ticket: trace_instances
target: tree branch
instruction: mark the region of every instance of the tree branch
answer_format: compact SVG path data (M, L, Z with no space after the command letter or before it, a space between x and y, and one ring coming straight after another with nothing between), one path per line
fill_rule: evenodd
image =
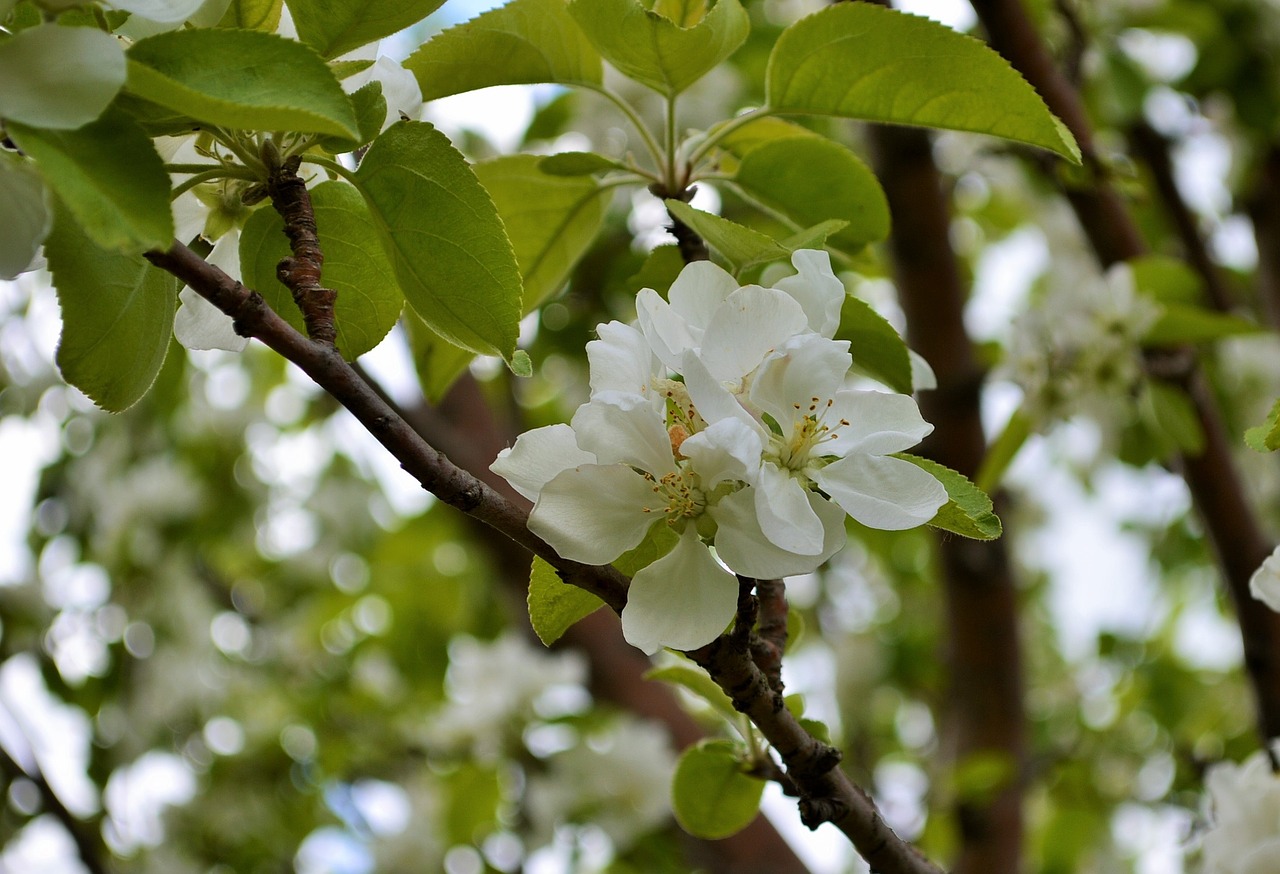
M282 163L269 159L267 190L273 206L284 220L284 231L290 241L293 256L281 260L277 267L278 278L290 291L303 316L307 334L313 341L333 346L336 340L335 315L336 291L323 287L321 281L324 256L318 241L316 223L310 195L303 180L297 174L301 156L294 156Z
M8 774L11 781L20 778L27 779L37 788L43 808L58 821L75 844L79 860L91 874L110 874L111 870L107 863L107 851L93 829L89 828L66 807L51 787L38 765L33 765L31 772L24 768L0 744L0 770Z
M1159 373L1189 391L1206 438L1204 451L1198 456L1182 456L1179 464L1201 519L1213 543L1221 571L1236 604L1246 655L1245 665L1253 685L1258 708L1258 727L1263 740L1280 736L1280 614L1262 608L1249 593L1249 577L1273 549L1247 499L1244 486L1230 456L1230 445L1220 414L1194 363L1194 356L1188 352L1180 374L1157 367ZM987 31L991 45L1018 69L1077 138L1087 166L1094 170L1094 184L1065 191L1101 263L1106 266L1146 254L1146 245L1125 202L1101 172L1094 146L1091 126L1079 95L1055 67L1047 49L1019 0L970 0ZM1148 358L1149 371L1161 362Z

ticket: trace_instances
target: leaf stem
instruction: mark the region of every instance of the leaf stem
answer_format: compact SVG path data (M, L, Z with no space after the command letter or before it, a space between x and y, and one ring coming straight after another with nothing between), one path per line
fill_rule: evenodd
M201 172L195 173L176 185L171 193L171 201L176 199L198 185L208 182L226 178L240 179L250 181L257 181L259 177L247 168L230 167L222 165L218 165L212 169Z
M302 155L302 161L322 167L340 176L353 185L357 185L356 174L346 167L331 159L313 155Z
M664 174L665 169L663 155L663 151L659 145L656 138L633 107L615 92L603 85L583 85L581 86L603 96L617 107L638 131L656 165L659 174Z
M747 112L737 116L726 123L721 127L708 133L707 137L695 148L689 159L689 166L694 167L715 146L730 134L744 126L765 117L775 114L776 110L771 107L765 106Z

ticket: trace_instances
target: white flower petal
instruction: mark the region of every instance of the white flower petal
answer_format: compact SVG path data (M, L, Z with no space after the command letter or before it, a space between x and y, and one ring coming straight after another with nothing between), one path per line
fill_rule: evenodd
M817 555L823 550L824 534L822 522L810 505L807 491L791 474L772 463L767 462L761 465L754 493L755 508L761 529L770 542L787 551L802 555Z
M910 462L890 457L852 455L833 462L815 473L814 478L819 487L855 519L865 525L882 530L903 530L929 522L948 499L946 490L937 479Z
M583 464L595 464L595 456L579 448L573 431L568 424L558 424L533 430L520 435L513 447L503 449L489 468L504 478L519 493L531 501L536 501L543 487L560 473Z
M709 372L719 380L738 380L756 368L767 354L807 328L806 316L798 303L791 297L774 289L766 289L756 286L745 286L732 293L714 314L704 334L700 355Z
M705 421L712 423L727 419L736 419L756 431L762 441L768 441L768 432L760 422L739 402L738 398L710 373L695 352L689 350L683 357L681 371L685 378L685 385L694 406Z
M808 414L822 414L826 401L839 391L852 364L848 341L829 340L816 334L806 333L792 338L774 354L765 359L753 378L749 392L752 402L771 415L784 428Z
M754 488L748 487L723 498L707 510L718 525L715 542L718 555L734 572L758 579L771 579L812 572L846 545L845 513L843 509L812 492L806 493L810 506L822 523L824 535L822 551L815 555L800 555L778 548L764 535L756 514Z
M601 392L612 391L649 396L653 380L658 368L658 360L643 335L636 329L617 321L597 326L598 339L587 342L586 349L589 363L591 392L593 396Z
M190 288L184 288L179 295L181 305L176 312L174 322L174 333L179 342L188 349L197 350L222 349L234 352L242 352L248 344L248 339L235 333L232 319Z
M828 338L832 338L839 325L842 306L846 295L845 287L832 271L829 254L821 250L797 250L792 257L792 263L799 273L775 282L774 287L787 293L799 302L805 313L811 330Z
M180 23L193 15L205 0L111 0L107 5L156 22L169 23Z
M1250 581L1250 591L1253 597L1265 603L1270 609L1280 612L1280 548L1277 548L1252 575Z
M706 329L717 309L739 286L734 277L710 261L695 261L685 266L670 288L668 297L672 310L684 320L693 330L695 337Z
M931 366L925 358L913 350L908 349L913 391L917 392L927 390L933 390L937 388L937 378Z
M677 312L652 289L642 289L636 298L637 316L639 327L654 353L667 367L676 370L685 351L696 347L699 339L693 336L687 323Z
M760 467L763 448L760 436L756 431L737 419L723 419L684 440L679 451L689 459L700 479L704 490L708 491L725 481L754 482Z
M239 251L240 232L239 228L233 228L221 236L214 244L212 249L206 258L207 262L217 267L229 276L237 281L241 281L242 277L240 264Z
M378 81L382 87L382 95L386 101L387 113L381 131L400 119L401 113L416 121L421 114L423 102L420 87L415 77L389 56L380 56L371 66L343 81L342 86L347 93L352 93L371 81Z
M583 450L593 453L600 464L620 463L637 467L659 477L676 470L669 438L661 413L642 396L610 392L600 395L578 409L571 422L579 445Z
M844 420L832 441L824 446L827 453L838 455L857 453L883 455L905 450L917 444L933 430L933 425L923 420L915 400L911 396L875 391L845 390L836 393L833 406L827 415L831 427Z
M721 567L699 539L693 526L689 526L671 552L635 574L628 591L628 602L622 613L623 634L628 642L651 655L666 647L681 650L695 649L709 643L722 633L732 620L736 612L738 585L736 578Z
M652 511L656 503L651 483L625 465L595 465L587 464L563 471L544 485L529 519L529 529L547 542L564 558L593 565L608 564L641 542L657 516Z

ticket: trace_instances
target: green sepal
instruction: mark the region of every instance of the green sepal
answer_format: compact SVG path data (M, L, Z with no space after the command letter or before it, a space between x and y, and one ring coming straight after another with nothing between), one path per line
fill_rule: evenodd
M313 47L325 58L332 58L394 34L418 22L441 6L445 0L287 0L301 41Z
M741 746L728 740L704 740L685 750L678 763L672 786L673 812L679 824L692 835L706 839L721 839L739 832L756 818L765 782L744 772Z
M728 57L745 41L750 31L750 18L737 0L720 0L692 27L684 27L633 0L571 0L568 11L601 55L626 76L669 96L674 96L687 88Z
M887 200L874 174L853 152L838 143L817 136L799 136L760 144L742 156L733 180L749 197L805 226L833 219L845 221L848 225L831 236L832 244L849 252L857 252L867 244L883 239L889 232L889 213Z
M56 358L62 377L106 411L119 412L129 408L146 394L160 370L171 342L179 283L175 278L136 255L107 251L96 245L62 204L56 205L53 227L44 245L61 311L63 327Z
M169 200L170 180L150 138L130 116L112 108L96 120L75 130L53 130L30 128L12 122L6 132L21 149L33 158L47 186L59 197L99 247L137 254L152 248L166 249L173 243L174 229Z
M166 32L137 41L128 51L129 69L127 89L136 95L205 122L232 129L329 134L354 138L359 134L353 106L327 65L310 47L274 34L248 30L209 28Z
M998 516L994 513L991 498L962 474L934 461L906 453L894 453L896 457L916 465L938 479L947 491L949 500L928 524L933 527L976 540L994 540L1002 535L1002 526Z
M462 156L445 135L427 123L399 121L374 140L354 178L368 205L371 218L406 300L427 325L450 342L476 353L498 355L510 363L515 350L521 312L522 281L514 252L492 199Z
M598 597L580 588L565 583L558 575L553 567L540 557L534 556L531 570L527 600L530 621L535 632L544 645L549 646L561 638L570 627L604 605Z
M983 43L936 22L869 3L839 3L802 19L785 29L770 54L766 77L766 105L774 111L831 115L881 122L977 132L1045 148L1079 165L1080 151L1069 131L1047 108L1038 94L1004 58Z
M395 324L405 303L369 217L368 207L354 187L344 182L332 181L319 184L310 191L320 248L325 254L322 277L323 285L336 291L335 314L337 345L344 358L352 361L377 346ZM303 318L289 291L277 278L277 264L292 254L282 218L274 209L257 209L246 221L240 236L240 262L243 281L263 295L269 305L300 332L306 331Z
M515 0L438 34L418 48L402 65L418 79L424 101L497 85L545 83L598 86L604 81L601 57L569 15L564 0Z
M895 391L911 395L913 388L910 359L906 343L889 322L864 301L852 295L846 295L841 311L840 323L834 337L849 340L855 366L883 382Z
M1280 400L1276 401L1263 424L1248 429L1244 436L1245 443L1251 448L1260 452L1271 452L1280 449Z

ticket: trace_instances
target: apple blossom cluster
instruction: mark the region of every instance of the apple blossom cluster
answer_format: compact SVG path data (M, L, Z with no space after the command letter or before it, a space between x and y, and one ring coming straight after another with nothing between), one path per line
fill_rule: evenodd
M1205 777L1207 814L1212 823L1202 842L1203 874L1266 874L1276 871L1280 853L1280 776L1274 772L1270 758L1265 750L1259 750L1242 763L1222 762L1209 767Z
M1089 277L1078 281L1060 280L1039 306L1033 306L1015 320L1009 362L1012 379L1023 388L1028 409L1038 420L1062 417L1132 397L1144 376L1138 343L1162 314L1159 305L1136 290L1132 271L1127 264L1118 264L1101 277ZM1100 420L1112 418L1107 410L1101 410Z
M892 454L911 448L932 430L910 396L845 387L852 362L849 342L834 339L845 294L825 251L799 250L791 261L798 272L767 287L738 285L731 275L708 261L686 265L665 299L649 288L637 297L638 326L612 322L597 327L598 338L587 344L591 394L568 423L526 432L491 467L534 503L528 526L565 558L590 564L610 564L665 526L677 536L674 548L634 574L622 618L625 639L651 655L665 646L686 651L706 644L723 632L735 615L738 593L736 577L775 578L811 572L844 546L846 514L869 527L896 531L926 524L949 498L935 477Z

